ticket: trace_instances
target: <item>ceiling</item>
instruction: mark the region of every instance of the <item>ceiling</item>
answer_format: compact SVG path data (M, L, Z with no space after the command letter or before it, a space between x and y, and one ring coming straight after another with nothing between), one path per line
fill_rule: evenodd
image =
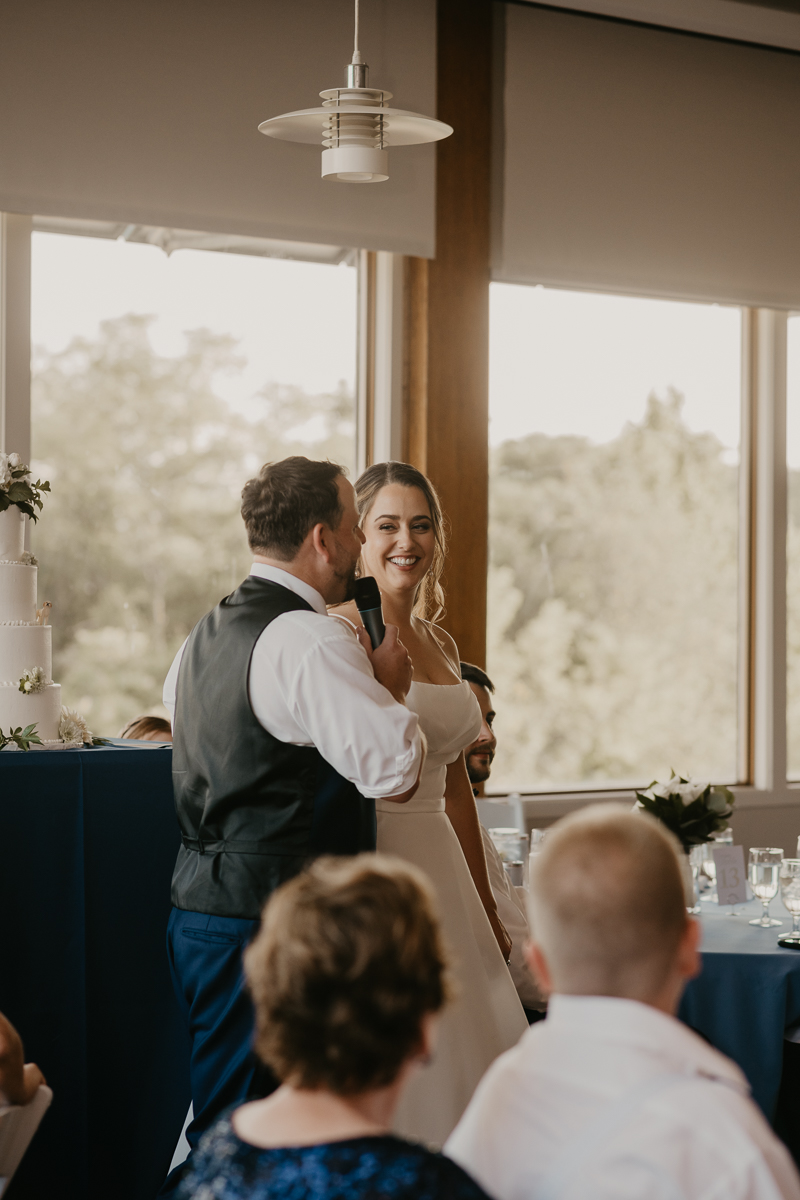
M711 36L800 52L800 0L513 0L519 2L588 13Z

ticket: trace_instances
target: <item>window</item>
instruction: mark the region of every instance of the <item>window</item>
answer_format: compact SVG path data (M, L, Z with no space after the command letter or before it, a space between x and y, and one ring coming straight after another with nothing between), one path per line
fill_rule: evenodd
M492 788L542 790L645 784L674 768L700 778L734 780L737 760L738 473L741 315L739 309L494 284L491 298L489 672L497 687L499 747Z
M355 456L354 393L356 345L356 281L353 267L184 248L168 255L154 244L42 232L33 233L33 376L32 428L34 469L53 483L42 520L33 533L33 548L40 560L40 597L53 601L54 677L62 683L64 702L81 710L95 733L114 736L133 715L159 711L162 682L174 653L197 619L240 581L250 561L239 511L241 486L264 461L294 452L336 459L352 470ZM159 232L137 231L144 240Z

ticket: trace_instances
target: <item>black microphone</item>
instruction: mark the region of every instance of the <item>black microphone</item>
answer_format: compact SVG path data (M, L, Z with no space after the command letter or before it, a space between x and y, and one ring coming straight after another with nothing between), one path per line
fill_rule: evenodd
M372 644L373 650L378 648L385 636L385 627L382 613L379 589L374 577L364 577L355 580L355 601L364 626L369 634Z

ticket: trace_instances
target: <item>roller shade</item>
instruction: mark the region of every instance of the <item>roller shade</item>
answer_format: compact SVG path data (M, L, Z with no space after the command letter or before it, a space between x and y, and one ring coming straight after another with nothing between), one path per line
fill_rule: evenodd
M344 83L344 67L352 51L353 0L26 0L4 6L0 45L0 210L380 249L431 257L434 251L435 147L404 147L390 153L390 180L374 185L331 184L320 180L320 148L276 142L256 132L265 117L318 104L318 91ZM373 82L395 93L398 107L435 114L435 0L370 0L362 5L361 40Z
M596 290L779 307L800 307L800 55L515 4L505 5L505 47L496 81L504 134L495 144L493 275L498 280Z

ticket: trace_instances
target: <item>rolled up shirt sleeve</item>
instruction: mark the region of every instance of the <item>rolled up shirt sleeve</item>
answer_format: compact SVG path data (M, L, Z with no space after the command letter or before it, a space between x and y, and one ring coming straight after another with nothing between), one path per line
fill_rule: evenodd
M317 612L293 611L278 616L261 634L254 648L248 680L250 703L258 722L278 740L292 744L313 745L328 763L367 797L378 799L407 792L415 784L422 758L422 744L417 715L398 702L375 678L368 655L345 623ZM186 641L176 655L164 684L163 701L174 721L178 675Z
M377 799L403 793L415 784L422 758L422 743L416 714L399 702L376 680L367 654L346 623L328 616L303 611L282 614L265 629L254 648L249 677L250 702L256 718L273 736L286 743L315 746L324 759L366 797Z
M376 799L406 792L416 782L422 754L417 715L395 700L375 678L366 653L354 637L345 631L334 630L331 636L317 641L303 656L286 698L289 710L323 758L364 795Z

